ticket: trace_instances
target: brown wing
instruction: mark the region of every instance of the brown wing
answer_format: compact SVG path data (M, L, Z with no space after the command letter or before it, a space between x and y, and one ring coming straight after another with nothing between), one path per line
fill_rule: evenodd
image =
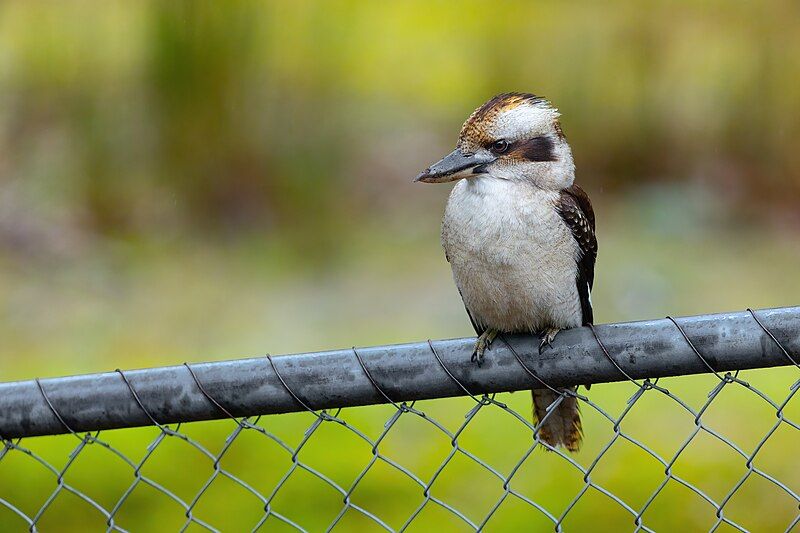
M559 212L579 246L581 254L578 261L577 277L576 281L582 309L582 321L584 325L593 323L593 313L590 296L593 285L595 264L598 249L595 231L595 216L588 196L577 184L562 190L558 207Z

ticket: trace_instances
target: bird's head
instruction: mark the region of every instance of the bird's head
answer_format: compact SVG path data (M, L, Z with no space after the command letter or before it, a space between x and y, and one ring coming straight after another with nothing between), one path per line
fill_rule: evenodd
M562 132L559 122L559 112L545 99L527 93L506 93L494 97L474 111L463 125L455 150L419 174L415 180L427 183L443 183L468 178L487 178L529 182L540 188L560 190L571 185L574 178L574 166L571 151Z

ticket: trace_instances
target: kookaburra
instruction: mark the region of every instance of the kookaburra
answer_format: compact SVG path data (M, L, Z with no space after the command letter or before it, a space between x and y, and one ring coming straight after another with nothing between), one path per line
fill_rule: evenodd
M559 123L559 112L546 100L531 94L509 93L494 97L473 112L463 126L455 150L419 174L415 181L430 183L457 182L451 192L443 217L441 239L456 284L478 337L472 358L480 365L486 350L499 333L535 333L541 336L540 352L553 341L559 330L593 323L591 296L597 250L594 215L588 195L575 184L573 156ZM539 438L547 444L577 451L581 445L582 432L577 401L573 396L564 397L549 415L547 410L560 396L548 388L532 390L534 420L540 422Z

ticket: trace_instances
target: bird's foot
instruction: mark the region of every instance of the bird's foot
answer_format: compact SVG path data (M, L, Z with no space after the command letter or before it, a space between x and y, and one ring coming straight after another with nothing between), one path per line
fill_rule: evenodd
M499 332L494 329L487 329L478 337L471 357L471 361L476 363L480 367L484 358L484 353L486 349L490 348L491 344Z
M541 341L539 347L539 352L540 356L543 353L545 346L552 347L552 342L556 337L560 330L561 329L555 328L546 328L542 333L540 337Z

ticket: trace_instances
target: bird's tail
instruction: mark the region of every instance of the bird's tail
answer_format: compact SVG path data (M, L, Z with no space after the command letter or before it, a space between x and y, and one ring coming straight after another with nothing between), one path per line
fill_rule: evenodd
M577 400L574 396L565 396L548 414L548 408L559 399L560 394L548 389L532 389L534 423L537 424L542 421L538 434L541 441L553 447L562 446L571 452L579 451L583 436L579 408Z

